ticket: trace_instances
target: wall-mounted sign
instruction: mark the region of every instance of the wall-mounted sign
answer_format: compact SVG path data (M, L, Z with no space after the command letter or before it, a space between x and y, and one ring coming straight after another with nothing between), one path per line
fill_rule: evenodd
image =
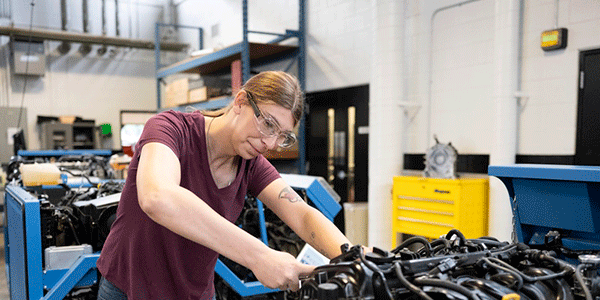
M567 38L568 30L565 28L559 28L542 32L541 37L541 48L545 51L555 50L560 49L566 48L567 44Z

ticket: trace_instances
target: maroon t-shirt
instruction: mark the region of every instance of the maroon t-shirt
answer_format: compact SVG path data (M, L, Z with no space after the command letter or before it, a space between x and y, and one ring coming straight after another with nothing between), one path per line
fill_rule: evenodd
M246 194L258 195L268 184L280 177L277 171L262 155L250 160L240 159L236 179L228 186L219 190L210 173L206 148L204 117L200 112L186 113L167 111L152 117L146 124L141 137L138 141L118 208L117 216L97 263L97 267L103 276L128 295L128 299L211 299L214 294L213 280L214 276L214 269L218 255L215 251L182 237L150 219L141 209L138 203L136 180L136 174L141 150L144 145L150 142L158 142L169 147L179 159L181 166L181 186L191 191L227 220L235 222L242 210Z

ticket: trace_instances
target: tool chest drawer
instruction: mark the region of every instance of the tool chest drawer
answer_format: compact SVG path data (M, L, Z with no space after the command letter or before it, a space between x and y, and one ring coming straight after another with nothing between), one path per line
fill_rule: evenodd
M393 196L392 245L397 246L397 234L402 233L423 236L434 239L446 233L453 228L459 229L468 238L475 238L487 235L488 219L488 198L489 184L487 179L479 178L453 179L441 179L407 176L395 176L393 180Z

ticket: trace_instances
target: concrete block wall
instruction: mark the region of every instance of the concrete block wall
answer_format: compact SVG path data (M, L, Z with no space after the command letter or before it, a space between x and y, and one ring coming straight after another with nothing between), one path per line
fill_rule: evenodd
M591 0L577 0L575 1L525 1L524 10L522 64L522 89L529 97L521 106L519 125L519 154L571 155L575 154L575 146L577 119L579 56L580 51L600 48L600 2ZM568 29L568 45L566 49L550 52L544 52L539 45L541 31L563 26Z

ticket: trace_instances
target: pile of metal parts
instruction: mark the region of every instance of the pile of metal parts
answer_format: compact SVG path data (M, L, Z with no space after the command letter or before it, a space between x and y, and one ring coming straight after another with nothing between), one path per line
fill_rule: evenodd
M541 300L556 299L581 299L592 300L600 296L600 277L598 271L600 264L600 255L586 251L574 251L561 246L560 239L549 237L546 244L533 248L524 244L503 242L490 237L484 237L477 239L466 239L463 234L456 230L451 230L446 236L430 242L422 237L411 237L390 252L375 248L372 253L365 253L361 246L342 247L343 254L331 260L330 264L317 267L309 276L302 280L302 287L296 299L454 299L476 300L501 299Z

